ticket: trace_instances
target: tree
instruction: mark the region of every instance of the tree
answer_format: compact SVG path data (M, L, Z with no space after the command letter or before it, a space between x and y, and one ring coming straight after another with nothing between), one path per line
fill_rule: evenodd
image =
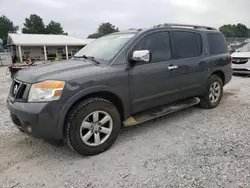
M237 26L236 35L238 37L248 37L248 28L244 25L240 23L238 24L237 24L236 28Z
M102 36L98 33L92 33L94 34L90 34L87 38L95 38L93 39L97 38L100 38Z
M31 14L30 17L25 19L24 27L22 30L23 33L36 34L61 34L68 35L68 33L65 33L63 30L63 28L60 23L52 20L49 24L45 26L44 22L43 24L43 19L39 16L35 14Z
M52 21L46 26L45 33L48 34L64 34L63 28L62 27L60 23L58 22Z
M43 19L39 16L35 14L31 14L30 17L25 19L24 28L22 30L23 33L36 34L44 34L45 32L45 26L43 22Z
M119 31L118 27L116 27L110 23L108 22L106 23L102 23L99 27L96 33L91 34L87 37L90 38L98 38L111 33L117 32Z
M228 24L230 25L224 25L219 28L220 32L223 33L224 36L227 37L235 37L236 33L235 34L235 30L232 25Z
M238 25L234 25L228 24L230 25L224 25L218 29L224 34L225 37L248 37L249 35L249 29L244 25L240 23L236 24Z
M3 40L4 44L4 46L7 42L8 33L10 32L11 33L16 33L19 28L19 27L14 25L12 21L5 16L4 15L0 17L0 38Z

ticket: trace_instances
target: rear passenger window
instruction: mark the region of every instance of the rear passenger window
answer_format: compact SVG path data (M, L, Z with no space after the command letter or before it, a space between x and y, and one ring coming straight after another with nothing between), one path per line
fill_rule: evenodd
M133 50L133 51L138 50L149 50L152 54L152 59L151 61L152 63L157 62L166 61L171 59L171 52L170 37L168 32L156 32L158 33L149 34L138 43Z
M183 58L196 57L200 55L200 52L201 50L198 45L200 39L200 44L201 42L201 38L197 37L195 33L182 31L173 31L174 42L175 44L175 48L177 52L177 57L179 58Z
M225 40L221 34L217 33L209 33L207 34L208 38L209 49L211 54L218 54L227 53L227 48Z

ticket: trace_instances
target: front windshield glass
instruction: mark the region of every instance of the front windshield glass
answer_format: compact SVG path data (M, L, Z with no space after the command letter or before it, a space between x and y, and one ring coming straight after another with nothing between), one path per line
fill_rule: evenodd
M250 43L247 43L247 44L237 50L237 52L250 52Z
M128 34L115 34L102 37L92 42L85 47L83 47L80 51L75 54L75 58L76 57L88 56L93 57L98 60L110 62L126 44L136 35L134 34L129 33L131 34L126 33Z

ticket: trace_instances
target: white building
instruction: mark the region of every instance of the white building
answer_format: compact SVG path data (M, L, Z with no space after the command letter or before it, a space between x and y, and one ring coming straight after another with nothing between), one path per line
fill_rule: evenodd
M21 62L27 58L29 55L32 59L39 60L54 60L56 57L56 53L60 54L61 55L63 59L68 59L83 47L94 40L95 39L85 39L75 38L64 35L41 34L15 34L9 33L7 43L7 45L15 46L13 50L16 52L17 57Z

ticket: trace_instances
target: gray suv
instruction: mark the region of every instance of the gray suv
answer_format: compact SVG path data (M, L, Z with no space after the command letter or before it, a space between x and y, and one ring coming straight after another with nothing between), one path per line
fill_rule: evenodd
M222 34L214 28L203 26L172 24L164 24L150 29L133 29L108 35L96 40L80 50L72 59L31 68L18 72L13 81L7 103L13 121L21 131L33 136L47 140L66 140L71 148L82 155L95 155L108 149L116 140L121 127L135 125L197 104L206 109L214 108L219 104L223 94L223 87L232 79L231 58L225 40Z

